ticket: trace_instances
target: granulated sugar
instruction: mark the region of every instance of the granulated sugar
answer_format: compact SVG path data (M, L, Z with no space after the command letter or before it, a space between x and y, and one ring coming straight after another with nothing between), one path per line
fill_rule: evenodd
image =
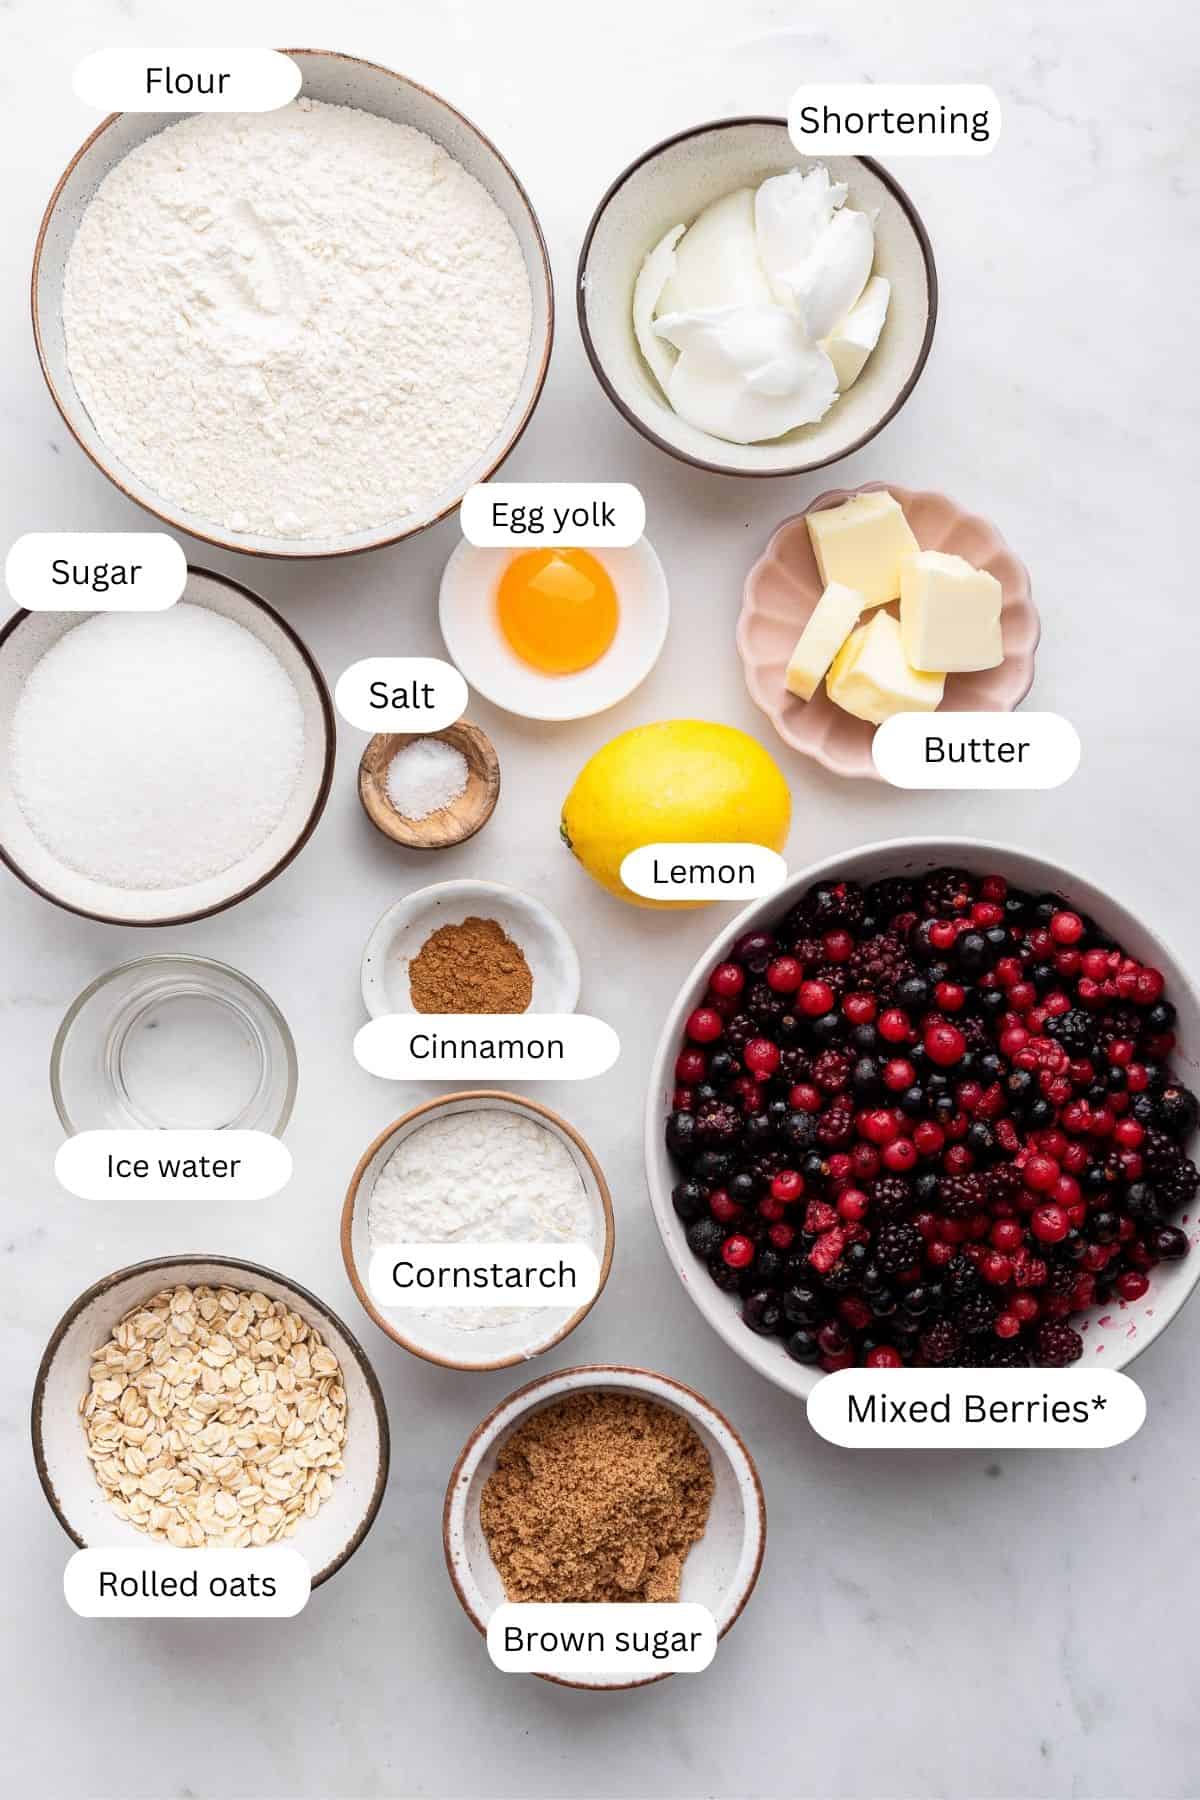
M204 607L181 602L165 612L99 614L73 627L34 665L15 708L11 742L11 777L14 796L34 835L61 863L96 880L131 889L158 890L193 885L232 867L260 846L283 817L298 780L304 749L304 719L299 695L279 660L244 626Z
M532 324L531 289L517 236L493 197L445 149L415 129L352 108L304 99L266 114L195 114L136 145L107 175L83 214L64 273L63 324L71 377L105 445L157 494L228 532L336 541L425 510L477 464L501 431L525 375Z

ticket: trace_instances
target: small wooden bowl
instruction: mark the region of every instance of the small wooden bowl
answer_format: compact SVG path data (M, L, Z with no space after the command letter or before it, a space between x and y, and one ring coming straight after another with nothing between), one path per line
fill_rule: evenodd
M489 821L500 792L500 764L492 743L480 728L464 719L442 731L382 734L371 737L359 765L359 797L370 822L389 839L407 848L431 850L454 846L471 838ZM432 738L449 744L463 755L468 765L467 787L453 802L419 820L406 819L394 806L387 792L387 773L390 763L400 750L421 738Z

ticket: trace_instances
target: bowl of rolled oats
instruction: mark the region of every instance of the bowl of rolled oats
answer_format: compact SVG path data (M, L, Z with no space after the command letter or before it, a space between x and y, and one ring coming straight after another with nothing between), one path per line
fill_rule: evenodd
M382 1392L365 1353L340 1319L317 1297L277 1272L240 1260L192 1255L144 1262L109 1275L82 1294L63 1315L43 1355L33 1393L32 1426L35 1461L46 1497L67 1534L80 1547L134 1545L149 1540L185 1549L262 1547L284 1542L306 1556L315 1588L345 1563L373 1524L386 1485L389 1457L388 1423Z

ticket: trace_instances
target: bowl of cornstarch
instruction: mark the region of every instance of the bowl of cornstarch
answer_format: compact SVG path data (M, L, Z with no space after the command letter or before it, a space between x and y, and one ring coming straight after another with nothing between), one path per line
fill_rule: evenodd
M292 103L264 113L117 114L105 121L74 156L47 205L33 261L33 322L43 374L68 428L92 460L130 498L191 535L241 552L287 558L342 556L398 541L455 510L468 486L491 477L522 434L543 388L553 335L553 286L541 229L522 185L497 149L453 106L397 73L332 51L291 50L303 87Z
M183 598L165 612L16 613L0 633L0 859L35 892L68 910L108 923L145 926L180 924L219 912L262 888L286 867L315 830L332 783L336 735L331 701L321 673L300 638L264 601L226 577L191 568Z
M605 1287L612 1259L615 1231L611 1197L602 1169L583 1137L564 1119L540 1103L498 1089L456 1092L417 1106L380 1134L362 1155L350 1184L342 1212L341 1243L347 1274L365 1311L394 1342L428 1361L466 1372L521 1364L560 1343L581 1323ZM581 1268L577 1298L540 1294L528 1267L536 1259L552 1266L577 1247L591 1254L592 1287ZM405 1300L392 1305L380 1283L388 1277L397 1284L387 1291Z

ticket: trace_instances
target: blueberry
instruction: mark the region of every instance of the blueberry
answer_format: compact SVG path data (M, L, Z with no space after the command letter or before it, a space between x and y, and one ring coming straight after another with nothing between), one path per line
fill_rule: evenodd
M811 1326L820 1322L825 1316L826 1308L817 1289L808 1283L803 1281L791 1284L782 1292L781 1303L784 1316L792 1325Z
M797 1110L789 1112L784 1123L783 1134L787 1142L793 1149L808 1150L815 1144L817 1137L817 1115Z
M791 1358L801 1364L813 1364L818 1361L820 1353L815 1336L808 1330L801 1329L794 1332L784 1340L784 1347Z
M753 1331L762 1336L775 1336L784 1322L783 1311L778 1295L769 1289L751 1292L743 1302L742 1313L743 1322Z
M1156 1257L1166 1260L1177 1260L1187 1255L1189 1247L1186 1234L1178 1228L1164 1225L1152 1233L1149 1242L1149 1248Z
M918 1084L905 1089L900 1097L900 1108L909 1117L919 1118L923 1116L926 1110L927 1098L925 1089Z
M696 1120L693 1113L681 1110L672 1113L668 1119L666 1129L666 1142L668 1150L679 1160L685 1161L693 1154L696 1147Z
M1178 1140L1186 1138L1195 1130L1200 1112L1200 1104L1190 1090L1177 1083L1172 1083L1164 1088L1156 1103L1156 1121L1169 1135Z
M676 1214L684 1221L689 1223L701 1217L707 1205L707 1191L702 1184L694 1180L688 1179L677 1184L672 1192L672 1201Z
M688 1226L686 1236L689 1247L695 1255L707 1259L719 1252L725 1234L722 1228L714 1219L705 1217L699 1219Z
M856 1098L865 1101L872 1100L882 1092L882 1082L878 1064L872 1057L861 1057L854 1066L851 1078L852 1088Z
M991 959L991 949L983 932L967 931L960 934L954 945L955 959L960 969L969 974L981 973L989 964Z

